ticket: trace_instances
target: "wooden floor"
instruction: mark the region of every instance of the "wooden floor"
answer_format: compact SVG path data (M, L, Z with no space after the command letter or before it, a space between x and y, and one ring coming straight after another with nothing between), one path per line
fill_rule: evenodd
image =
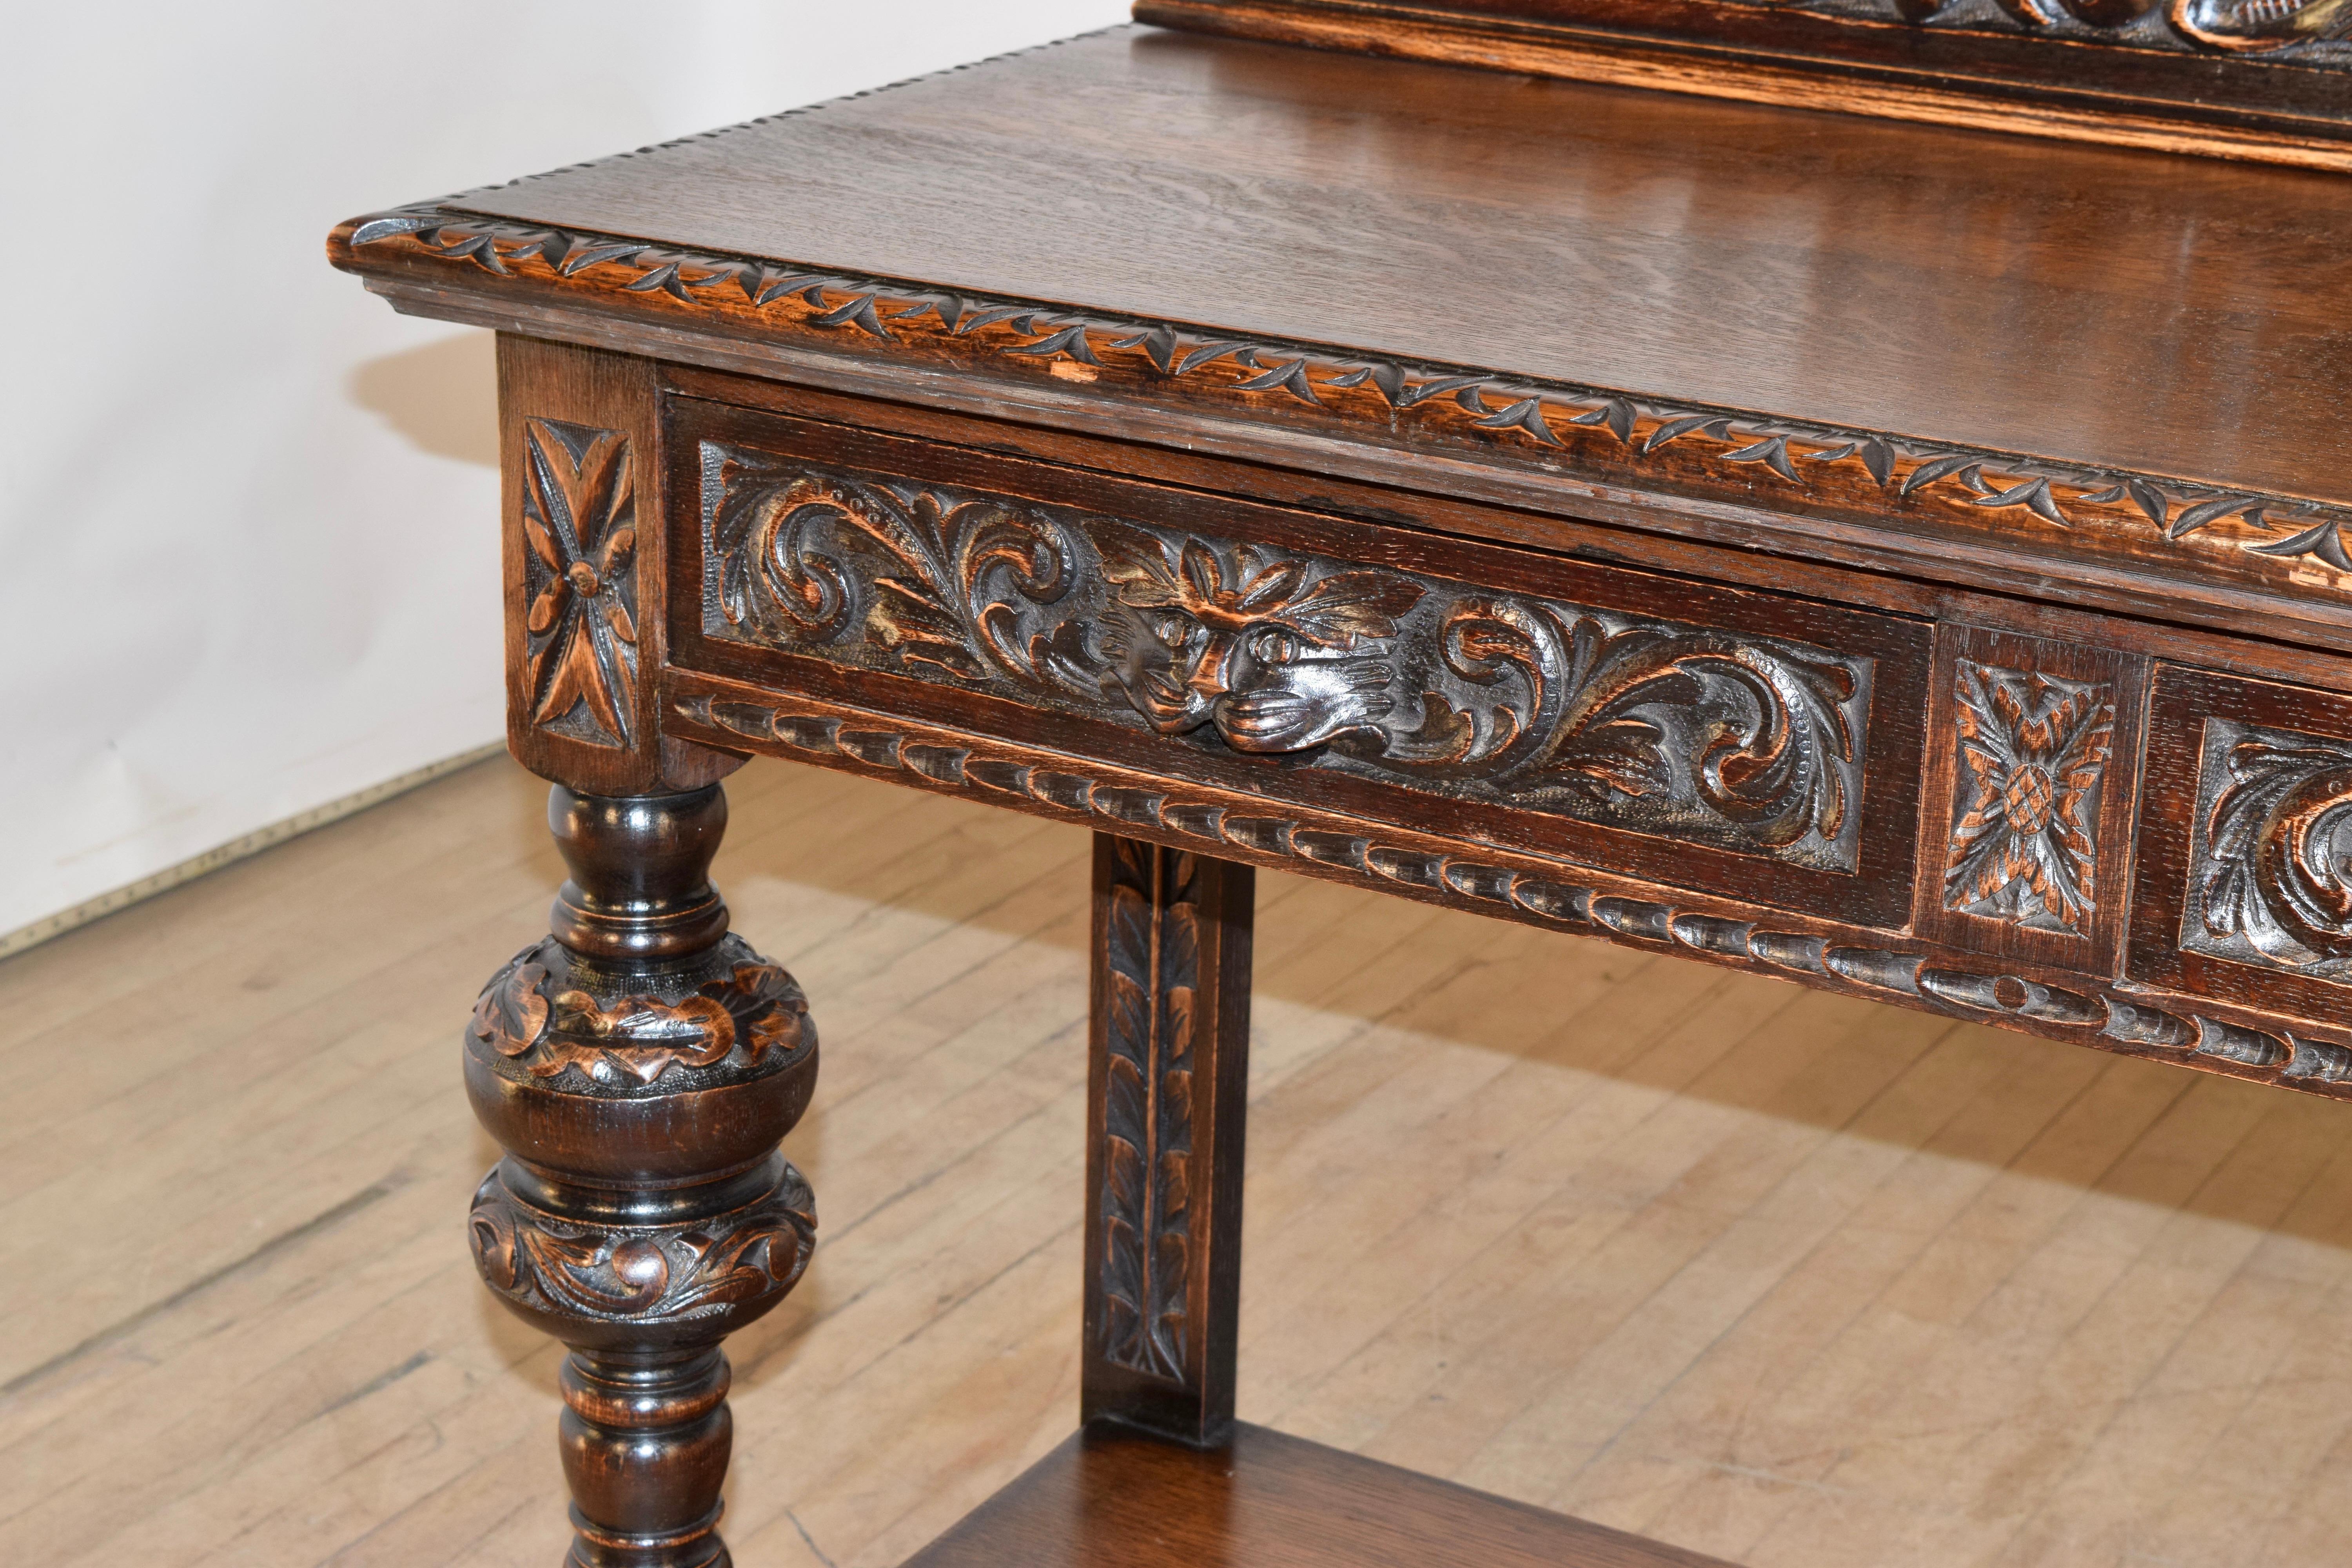
M1262 878L1240 1404L1250 1420L1761 1568L2340 1564L2352 1515L2352 1117L2347 1109L1270 874ZM0 1559L13 1565L555 1564L566 1534L553 1455L555 1351L499 1313L472 1279L461 1216L490 1151L458 1090L457 1035L478 984L543 926L559 868L540 825L544 788L503 762L486 764L0 964L0 1043L15 1089L0 1115L0 1183L13 1196L0 1301ZM807 984L825 1041L818 1104L786 1148L816 1184L819 1257L787 1306L735 1342L738 1453L729 1530L740 1565L895 1564L1067 1436L1076 1419L1086 835L950 800L769 763L738 775L720 873L741 929Z

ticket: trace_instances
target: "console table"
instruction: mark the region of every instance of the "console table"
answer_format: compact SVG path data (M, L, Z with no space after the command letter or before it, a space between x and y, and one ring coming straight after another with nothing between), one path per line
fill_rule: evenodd
M1696 1557L1233 1421L1254 868L1272 867L2306 1093L2352 1095L2352 2L1699 0L1143 0L1142 23L815 108L340 226L330 256L400 310L499 331L510 748L554 785L549 817L570 868L549 936L495 973L463 1036L472 1102L506 1151L472 1207L474 1256L503 1301L569 1346L561 1434L581 1568L696 1568L727 1561L716 1527L730 1438L723 1338L793 1288L817 1229L811 1191L776 1151L814 1089L818 1037L800 988L736 934L707 874L726 819L719 780L753 754L783 756L1096 828L1082 1430L915 1560L920 1564L1696 1564Z

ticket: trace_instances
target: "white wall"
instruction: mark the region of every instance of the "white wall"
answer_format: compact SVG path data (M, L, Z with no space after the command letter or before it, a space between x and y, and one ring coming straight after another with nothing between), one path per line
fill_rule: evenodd
M0 935L279 820L500 736L493 395L487 336L400 316L322 261L323 236L341 217L673 137L1123 20L1126 0L418 0L362 6L286 0L29 7L11 13L0 68L0 184L13 230L0 254Z

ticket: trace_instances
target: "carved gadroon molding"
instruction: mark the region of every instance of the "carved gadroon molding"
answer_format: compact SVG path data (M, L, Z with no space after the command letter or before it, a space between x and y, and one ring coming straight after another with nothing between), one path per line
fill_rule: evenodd
M1539 874L1367 824L1308 815L1244 815L1229 805L1190 798L1181 785L1099 780L1084 763L921 731L877 716L852 721L814 710L703 696L677 701L676 719L740 744L920 786L970 792L982 799L1123 832L1160 830L1223 858L1360 879L1368 885L1655 951L1664 949L1766 973L1804 977L1811 985L1968 1019L2001 1022L2051 1037L2141 1054L2201 1058L2273 1082L2314 1089L2352 1082L2352 1046L2210 1017L2181 998L2131 995L2088 979L2064 985L1906 944L1894 933L1873 944L1617 893L1576 879L1576 868L1563 864Z
M1956 729L1964 776L1957 781L1944 888L1946 908L2026 927L2084 934L2095 906L2100 787L2109 757L2116 716L2112 687L1959 661L1957 671Z
M2271 558L2305 575L2321 567L2352 579L2352 561L2340 532L2352 511L2304 499L2216 487L1722 408L1667 403L1612 389L1513 376L1506 371L1368 357L1318 345L1232 336L1171 324L668 247L639 240L535 226L424 204L357 220L339 231L338 246L455 266L506 286L551 285L634 310L708 317L831 346L1073 383L1181 384L1190 396L1223 402L1255 419L1293 411L1379 440L1403 427L1526 458L1549 471L1624 468L1664 485L1712 480L1774 505L1803 506L1816 499L1815 475L1864 487L1875 513L1916 514L1978 530L1993 519L2045 530L2077 544L2099 531L2154 534L2182 548Z
M2102 42L2142 48L2276 56L2310 63L2345 64L2344 51L2326 47L2352 36L2352 0L1796 0L1795 8L1849 18L1948 29L2022 34L2084 43Z
M622 433L534 417L524 419L522 527L528 548L525 560L525 663L532 724L593 744L625 747L632 742L637 664L635 512L632 458L628 438Z
M709 961L724 976L698 985L599 995L561 943L551 939L522 951L493 977L478 1000L470 1033L512 1069L580 1088L631 1089L660 1083L667 1073L728 1065L753 1074L772 1067L769 1057L790 1058L814 1041L805 997L789 974L730 935Z
M748 1205L683 1226L635 1229L571 1224L517 1200L495 1169L479 1186L471 1209L471 1243L478 1270L489 1286L525 1311L624 1324L683 1324L699 1318L749 1319L785 1296L805 1268L814 1246L814 1202L805 1180L787 1163L771 1190Z
M1188 854L1161 858L1151 846L1118 839L1104 963L1108 991L1104 1021L1108 1079L1104 1103L1103 1224L1101 1355L1133 1370L1178 1384L1185 1380L1192 1242L1190 1218L1194 1022L1200 952L1193 858ZM1155 862L1164 860L1163 878L1155 880Z
M1493 594L1429 576L1170 530L970 490L892 481L777 459L704 441L707 632L1119 722L1244 754L1313 754L1313 766L1837 871L1853 869L1858 851L1862 752L1873 661L1803 645L1527 596Z
M2199 818L2192 844L2192 898L2184 917L2182 945L2189 950L2341 984L2352 984L2352 745L2338 740L2217 720L2207 721L2199 783Z

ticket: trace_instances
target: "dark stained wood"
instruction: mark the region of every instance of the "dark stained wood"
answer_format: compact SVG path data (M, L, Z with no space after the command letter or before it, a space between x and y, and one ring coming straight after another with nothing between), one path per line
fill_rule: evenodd
M1258 460L1923 578L2352 648L2341 427L2346 328L2323 304L2346 276L2344 185L2311 175L1683 100L1318 54L1162 35L1084 40L888 95L768 122L478 197L541 216L488 217L431 204L342 226L330 250L404 309L677 360ZM1169 193L1213 190L1225 215L1172 274L1157 239L1200 219ZM798 259L866 254L911 273ZM1067 100L1090 133L1046 111Z
M2216 672L2160 668L2150 709L2147 773L2137 837L2140 863L2133 916L2129 977L2144 984L2315 1019L2340 1018L2352 996L2352 910L2343 826L2352 806L2352 701L2339 696Z
M2101 975L2116 973L2129 886L2133 823L2148 661L2111 645L2022 637L1963 624L1941 626L1927 731L1931 736L1921 800L1921 857L1913 927L1953 945Z
M1236 1425L1226 1447L1197 1452L1106 1421L1089 1425L906 1564L910 1568L1720 1568L1717 1560L1457 1486L1250 1425Z
M1685 96L1135 28L338 228L330 255L405 310L500 327L510 744L558 785L551 817L572 868L550 937L494 976L466 1039L468 1086L507 1154L477 1199L475 1256L505 1302L570 1344L563 1439L584 1568L709 1568L729 1439L722 1337L791 1288L813 1238L812 1201L775 1148L807 1100L816 1047L797 986L731 935L706 873L724 812L714 781L751 752L793 757L1088 826L1097 833L1083 1410L1091 1426L919 1562L1691 1564L1698 1560L1232 1424L1253 869L1265 865L2249 1080L2352 1098L2352 182L2333 175L1688 97L1755 86L1757 59L1693 67L1690 40L1827 37L1820 12L1696 0L1359 5L1350 0L1148 0L1150 13L1365 49L1502 39L1486 66L1610 56ZM2007 24L1836 23L1842 74L1762 62L1831 108L1974 122L1983 62L2014 58L2002 109L2068 135L2096 92L2103 135L2230 154L2341 139L2336 46L2221 64L2181 49L2052 48L2128 10L2097 0L2020 0ZM1592 20L1660 21L1648 43L1593 45Z
M1829 563L1855 560L1824 531L1808 561L1734 550L1479 503L1466 495L1379 486L1329 474L1234 460L1134 441L1123 441L674 365L665 367L664 384L692 398L1120 475L1362 522L1517 545L1591 563L1668 574L2077 644L2097 643L2182 663L2221 665L2268 678L2352 690L2352 662L2308 643L2255 640L2259 617L2241 612L2223 620L2230 636L2168 624L2183 614L2184 585L2137 577L2108 606L2126 616L2086 614L2018 594L2053 589L2046 568L2011 583L1988 557L1946 542L1934 547L1947 567L1960 560L1969 576L2007 593L1965 591L1925 576L1864 571ZM2070 563L2068 591L2079 590L2088 568ZM2306 622L2300 629L2315 639L2330 630Z
M1250 866L1097 832L1094 857L1082 1421L1110 1415L1195 1446L1224 1439L1233 1417L1237 1335L1255 873Z
M723 1338L780 1303L806 1267L816 1219L808 1184L777 1151L808 1103L818 1065L815 1031L793 979L727 932L727 910L707 877L727 818L720 788L634 799L585 796L557 785L549 821L572 873L553 905L553 936L514 957L486 986L464 1040L466 1085L478 1118L507 1152L477 1192L470 1220L473 1256L488 1286L522 1321L572 1347L562 1373L561 1452L573 1500L573 1568L722 1568L730 1558L717 1531L731 1437Z
M2335 0L2253 7L2215 0L2018 0L1964 17L1955 0L1822 0L1768 5L1749 0L1138 0L1137 19L1193 30L1713 96L2336 169L2352 168L2352 52L2340 40L2352 34L2352 5Z
M2352 183L2298 171L2207 163L1144 31L1118 30L725 132L468 195L463 209L665 243L1389 354L2300 494L2344 495L2352 331L2337 304L2352 283Z
M2352 1092L2352 1052L2338 1011L2269 1010L2159 987L2117 987L2109 974L2092 974L1939 944L1909 932L1861 927L1721 896L1699 895L1620 874L1310 807L1271 808L1263 799L1010 739L680 672L667 686L667 713L682 733L924 788L959 791L999 805L1218 856L1791 980L1803 984L2218 1073L2341 1097ZM2257 1060L2239 1052L2239 1032L2263 1036Z
M700 788L731 773L743 759L666 739L652 711L655 673L662 663L666 570L663 559L660 441L652 367L642 360L569 344L502 335L498 342L504 499L501 533L509 750L523 765L552 780L605 795Z
M1911 902L1913 813L1929 647L1923 626L1837 605L1454 542L970 452L694 405L673 422L671 493L710 497L708 510L673 511L669 556L704 586L671 598L676 665L954 724L986 705L986 728L1257 794L1453 834L1865 923L1897 924ZM1004 550L1019 551L1051 589L1027 594L1013 575L972 576ZM1274 664L1233 641L1236 614L1288 645ZM1147 688L1178 674L1193 704L1166 711ZM1076 645L1114 636L1129 652L1101 664ZM1280 714L1296 733L1238 715L1250 704ZM1639 732L1668 713L1675 717L1654 744ZM911 507L877 486L916 486Z

